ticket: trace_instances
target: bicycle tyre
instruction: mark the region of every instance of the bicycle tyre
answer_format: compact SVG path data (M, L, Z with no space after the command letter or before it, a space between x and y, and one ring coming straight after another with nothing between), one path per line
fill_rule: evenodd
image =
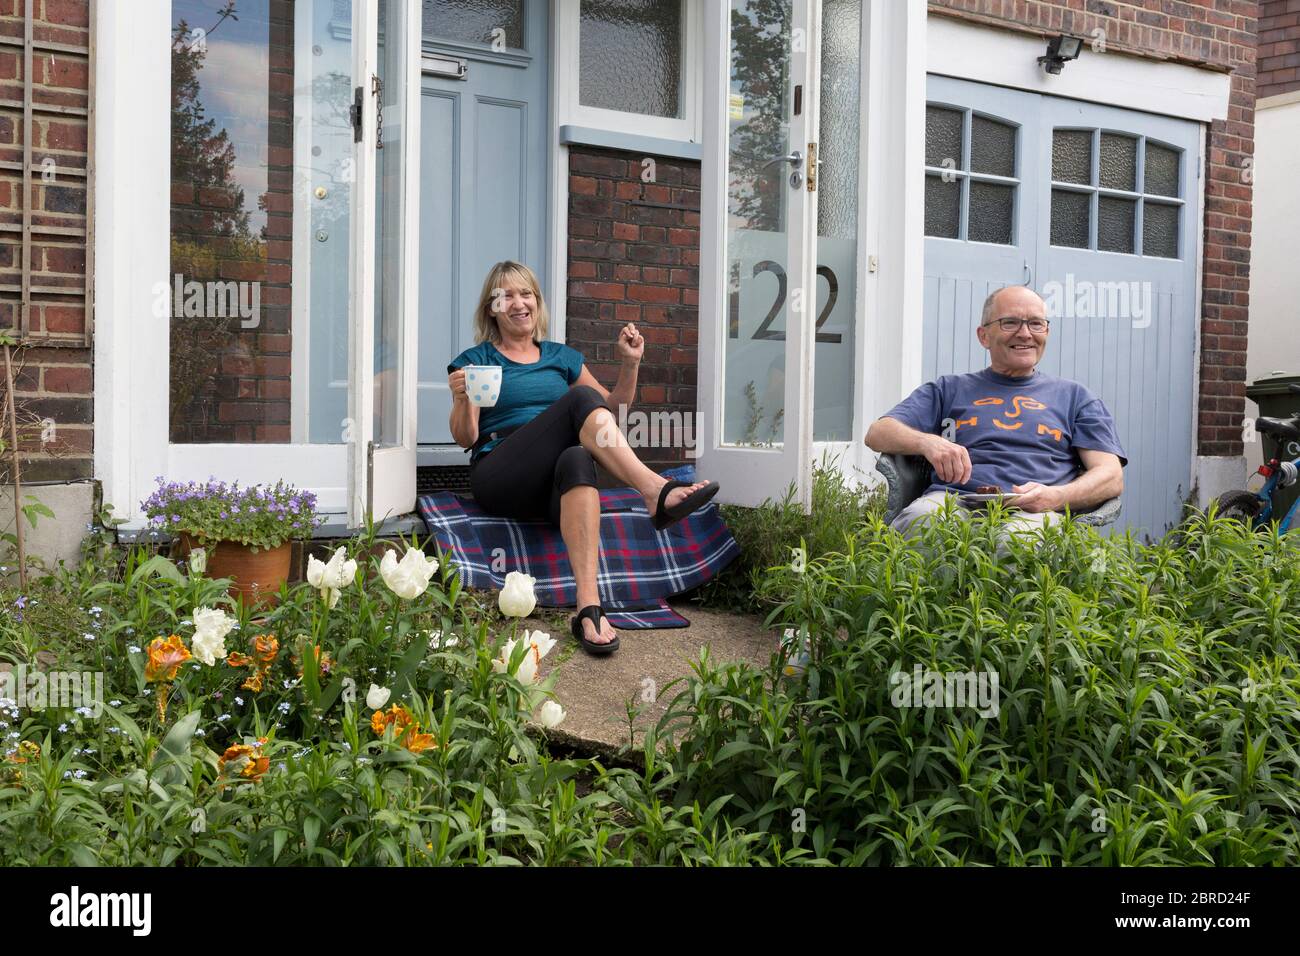
M1233 490L1221 494L1215 499L1218 505L1218 512L1219 516L1243 521L1251 526L1263 509L1263 502L1254 494L1248 491L1240 490Z

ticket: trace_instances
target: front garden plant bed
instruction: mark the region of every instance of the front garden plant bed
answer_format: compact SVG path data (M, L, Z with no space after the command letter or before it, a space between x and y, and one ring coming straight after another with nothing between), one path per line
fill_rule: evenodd
M57 706L0 688L0 862L6 865L871 864L1107 865L1112 864L1296 865L1295 754L1300 746L1300 558L1283 540L1205 515L1151 547L1069 523L998 553L995 517L934 528L907 542L867 513L838 548L768 569L754 602L774 608L769 624L806 639L810 657L801 673L784 677L782 651L765 666L697 661L688 680L665 690L667 711L625 763L608 765L547 744L567 709L538 675L540 662L569 644L537 617L505 618L487 595L466 595L450 562L401 546L385 561L373 538L357 537L270 608L251 609L231 598L222 580L134 550L117 576L94 563L0 592L0 657L17 667L42 657L50 672L102 674L104 705ZM998 674L993 701L902 698L899 675Z

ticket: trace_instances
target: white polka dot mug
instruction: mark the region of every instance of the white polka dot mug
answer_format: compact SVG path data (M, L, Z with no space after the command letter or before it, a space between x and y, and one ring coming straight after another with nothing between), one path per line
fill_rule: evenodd
M466 392L472 404L481 407L493 407L497 403L501 388L503 368L499 366L482 366L466 365L465 369L466 375Z

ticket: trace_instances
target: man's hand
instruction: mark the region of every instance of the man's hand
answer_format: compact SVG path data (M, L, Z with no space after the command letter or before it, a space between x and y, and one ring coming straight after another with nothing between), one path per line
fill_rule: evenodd
M1060 510L1066 503L1066 496L1062 488L1051 486L1047 486L1037 482L1028 482L1022 485L1012 485L1012 491L1021 495L1008 503L1010 506L1029 513L1040 513Z
M971 480L972 466L968 451L964 446L950 441L938 435L930 435L924 447L922 453L933 467L940 481L952 484L963 484Z

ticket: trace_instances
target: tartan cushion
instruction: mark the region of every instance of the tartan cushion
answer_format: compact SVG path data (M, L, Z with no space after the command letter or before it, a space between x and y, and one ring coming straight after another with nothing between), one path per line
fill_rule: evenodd
M711 579L739 554L739 547L723 522L716 502L711 502L663 532L654 529L640 494L631 488L601 489L601 547L598 569L598 592L613 625L631 629L687 625L687 621L666 605L664 598L691 590ZM559 529L543 521L521 521L486 514L473 500L444 491L419 497L418 507L428 529L458 568L465 586L483 589L501 589L508 571L519 571L533 576L539 605L557 607L576 606L576 586ZM666 477L693 483L694 467L688 464L661 473Z

